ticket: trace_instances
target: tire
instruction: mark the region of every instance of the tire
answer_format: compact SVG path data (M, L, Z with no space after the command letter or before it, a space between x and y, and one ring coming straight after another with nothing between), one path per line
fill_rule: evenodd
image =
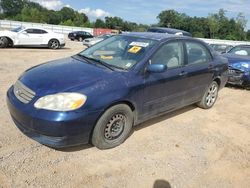
M5 37L0 37L0 48L5 48L9 46L9 42L7 38Z
M80 36L78 40L81 42L83 41L83 38L81 37Z
M219 87L217 82L215 81L213 81L209 86L206 91L203 97L202 96L202 100L196 105L200 107L200 108L207 109L212 108L216 101L217 100Z
M128 106L124 104L120 104L112 107L105 111L98 121L94 129L92 137L92 144L98 148L101 149L106 149L113 148L119 145L125 141L129 135L132 129L133 123L133 113L129 106Z
M60 44L58 40L56 39L51 39L48 44L48 47L51 49L59 49L60 48Z

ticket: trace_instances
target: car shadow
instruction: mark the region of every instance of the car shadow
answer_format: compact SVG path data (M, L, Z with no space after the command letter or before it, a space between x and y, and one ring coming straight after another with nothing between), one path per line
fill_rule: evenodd
M59 148L55 149L58 151L65 152L74 152L84 150L86 150L95 146L91 145L92 144L83 144L85 145L71 146L72 147Z
M51 49L47 47L29 47L19 46L21 47L15 46L17 47L7 48L10 49L29 49L30 51L30 49L45 50L52 50L53 52L54 49ZM57 50L68 50L72 48L65 47L61 47L63 48L55 49L55 52Z
M178 110L173 111L159 116L146 121L142 123L137 125L134 127L134 131L139 131L139 130L155 124L165 120L170 119L174 117L187 112L193 110L197 108L197 106L195 105L189 105L191 106L187 106Z
M133 132L138 131L142 129L153 125L162 121L166 120L184 113L195 109L198 108L194 105L190 105L190 106L185 107L175 111L165 114L159 116L152 119L146 121L142 123L135 126L131 132L132 133L128 136L130 137L133 133ZM64 152L74 152L87 149L94 147L93 145L89 144L85 145L81 145L70 147L56 149L56 150Z
M153 187L154 188L171 188L171 186L169 182L165 180L161 179L156 179L158 180L155 180Z
M238 85L228 84L227 82L226 86L227 88L241 90L250 90L250 87L248 88Z

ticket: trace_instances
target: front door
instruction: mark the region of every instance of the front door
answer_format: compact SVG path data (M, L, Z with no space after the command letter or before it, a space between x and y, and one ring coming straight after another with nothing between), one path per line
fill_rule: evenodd
M143 112L142 119L146 119L159 114L163 112L172 110L179 107L183 105L183 97L186 89L185 85L185 81L186 75L184 71L184 44L180 41L172 41L174 42L169 42L161 46L160 48L154 55L150 61L150 63L163 64L167 65L167 71L160 73L145 73L144 97Z
M43 35L40 31L39 29L27 29L25 30L24 31L24 32L19 33L18 40L18 45L39 45L43 43Z

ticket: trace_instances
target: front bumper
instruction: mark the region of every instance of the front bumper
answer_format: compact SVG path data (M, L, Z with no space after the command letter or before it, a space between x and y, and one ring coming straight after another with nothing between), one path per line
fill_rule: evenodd
M243 86L250 86L250 75L247 75L243 72L239 70L234 69L230 69L232 70L229 70L228 81L229 84Z
M43 110L36 110L33 106L33 101L29 104L24 104L19 101L14 95L12 86L7 93L7 103L9 111L13 120L16 125L24 134L42 144L55 148L59 148L79 145L89 143L92 131L95 125L97 119L102 112L86 112L82 113L78 112L55 112Z

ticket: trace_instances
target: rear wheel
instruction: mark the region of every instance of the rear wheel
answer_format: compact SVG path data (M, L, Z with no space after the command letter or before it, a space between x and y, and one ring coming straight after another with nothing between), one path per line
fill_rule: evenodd
M219 87L216 81L213 81L209 86L202 99L199 103L197 103L198 106L204 109L208 109L212 107L215 104L216 100L217 100Z
M82 42L83 40L83 38L81 37L79 37L79 41Z
M60 44L58 40L56 39L51 39L48 44L48 47L51 49L58 49L60 46Z
M9 46L9 42L7 38L5 37L0 37L0 48L5 48Z
M129 135L131 131L133 124L133 113L130 108L130 107L124 104L120 104L112 107L107 110L101 117L98 121L94 129L92 137L92 144L98 148L101 149L107 149L115 147L119 145L124 142Z

